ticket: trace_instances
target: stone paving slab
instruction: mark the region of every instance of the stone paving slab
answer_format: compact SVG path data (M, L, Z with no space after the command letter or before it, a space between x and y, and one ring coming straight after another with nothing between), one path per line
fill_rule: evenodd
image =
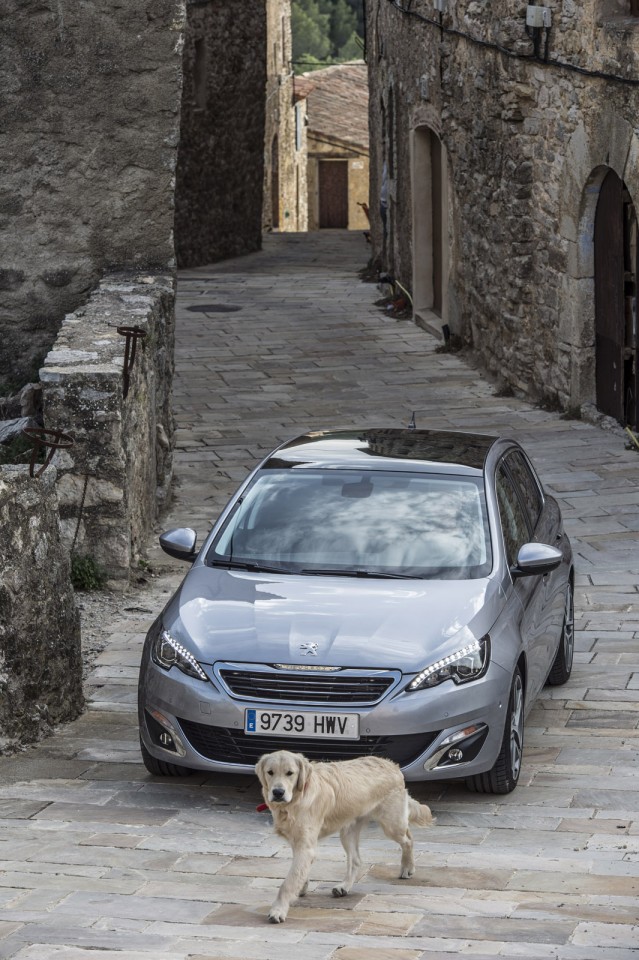
M369 253L360 234L324 231L314 235L270 235L259 254L185 272L180 276L174 402L177 425L176 485L165 527L193 525L203 537L239 481L274 445L310 428L405 425L415 410L418 426L507 433L522 441L561 504L573 541L577 566L575 670L567 687L547 689L529 717L521 783L508 798L471 795L459 784L413 784L412 793L432 806L439 824L431 831L416 831L417 873L409 882L397 880L397 850L375 829L367 830L362 845L364 867L351 897L334 901L329 889L345 868L337 839L323 841L305 900L297 902L283 927L266 923L267 908L290 861L286 843L273 835L268 817L255 811L260 791L255 778L195 776L165 782L147 775L138 753L134 687L144 633L186 571L149 543L151 570L121 598L82 598L83 630L99 648L87 682L88 711L45 742L0 761L0 960L281 960L283 953L305 960L436 960L468 955L476 960L627 960L639 957L639 645L639 457L626 449L623 431L601 429L496 393L495 385L463 355L440 353L437 341L409 321L394 320L373 304L380 291L356 277ZM232 314L190 312L189 306L230 304L242 307Z

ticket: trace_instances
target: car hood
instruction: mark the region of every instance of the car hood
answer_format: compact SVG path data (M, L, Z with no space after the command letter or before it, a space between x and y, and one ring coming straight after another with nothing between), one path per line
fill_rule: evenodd
M492 580L444 581L358 580L353 578L268 575L214 569L198 565L192 569L163 614L164 626L205 665L220 661L368 667L412 672L423 668L425 657L432 660L468 642L469 633L479 638L492 626L504 601L497 585Z

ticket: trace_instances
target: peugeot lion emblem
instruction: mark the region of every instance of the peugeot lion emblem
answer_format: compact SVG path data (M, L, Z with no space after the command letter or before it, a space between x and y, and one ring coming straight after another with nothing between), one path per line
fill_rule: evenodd
M314 642L308 642L300 644L300 650L306 655L317 656L318 650L318 643Z

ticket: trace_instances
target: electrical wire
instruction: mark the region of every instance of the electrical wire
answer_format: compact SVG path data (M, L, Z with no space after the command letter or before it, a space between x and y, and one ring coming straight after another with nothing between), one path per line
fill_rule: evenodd
M370 155L369 151L361 150L354 146L344 139L337 137L330 139L325 139L320 135L313 132L312 127L312 123L309 123L308 137L317 142L340 149L340 144L334 142L338 139L343 146L341 149L351 153L368 159Z
M400 0L386 0L389 4L406 16L420 21L430 26L434 27L442 33L466 40L474 45L492 50L510 58L532 63L537 66L548 67L575 73L592 78L608 80L630 86L639 86L639 79L630 77L624 77L602 71L588 69L568 62L555 59L546 59L534 54L524 54L506 47L494 41L488 41L453 27L448 26L438 20L427 16L409 7L404 7Z
M632 441L637 448L639 448L639 440L638 440L636 435L632 432L630 428L626 426L626 431L629 435Z

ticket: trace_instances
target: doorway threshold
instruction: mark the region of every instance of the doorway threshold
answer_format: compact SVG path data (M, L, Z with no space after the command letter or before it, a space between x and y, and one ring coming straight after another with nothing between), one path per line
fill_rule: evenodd
M444 322L441 317L428 308L415 308L413 315L414 322L420 327L437 338L439 340L443 342L444 340L443 328Z

